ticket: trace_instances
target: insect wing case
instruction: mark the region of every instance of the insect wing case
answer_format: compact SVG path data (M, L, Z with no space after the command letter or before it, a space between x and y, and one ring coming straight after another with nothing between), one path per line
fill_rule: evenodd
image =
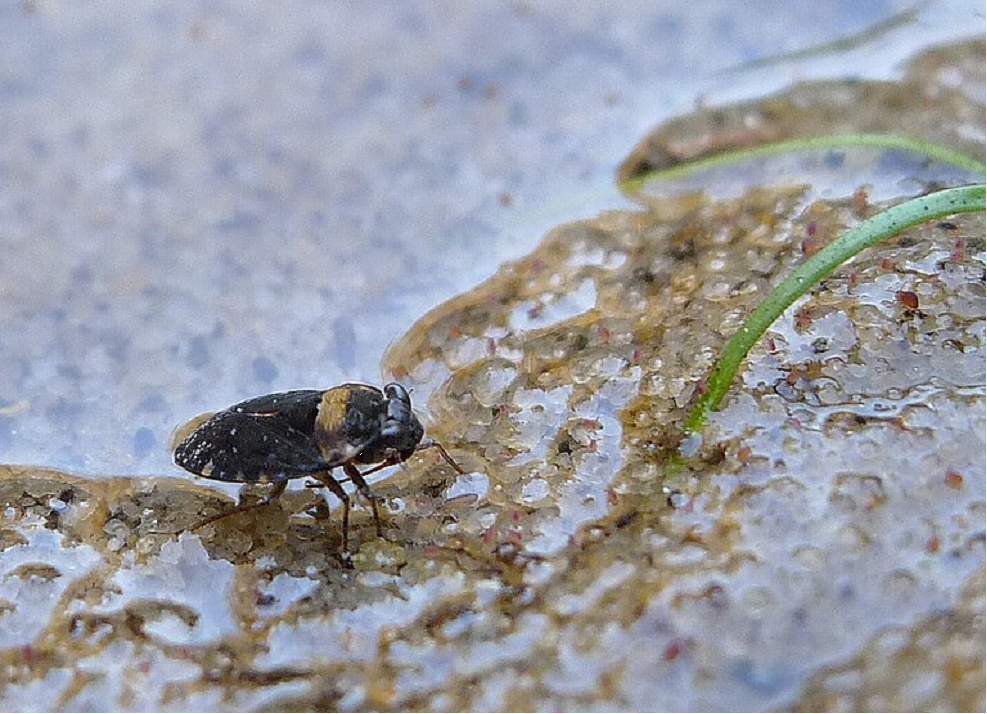
M209 479L237 482L280 481L300 477L318 467L323 460L313 431L324 391L318 390L297 390L252 398L217 413L192 432L175 450L175 462L182 468Z

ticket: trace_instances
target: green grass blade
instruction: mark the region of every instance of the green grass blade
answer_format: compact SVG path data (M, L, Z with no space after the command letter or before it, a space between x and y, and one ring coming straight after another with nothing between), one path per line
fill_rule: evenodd
M919 139L889 134L850 133L788 139L745 148L728 150L664 169L658 169L625 182L623 189L635 190L650 182L679 179L703 170L740 163L755 159L788 153L811 150L844 149L856 147L889 149L921 154L933 159L964 170L981 174L985 173L985 164L980 160L943 146Z
M807 259L758 306L728 343L707 382L706 389L699 397L684 426L687 434L701 430L710 411L716 410L729 387L744 357L772 323L796 300L844 262L864 249L918 224L958 213L985 211L985 184L978 184L943 190L898 204L861 223Z

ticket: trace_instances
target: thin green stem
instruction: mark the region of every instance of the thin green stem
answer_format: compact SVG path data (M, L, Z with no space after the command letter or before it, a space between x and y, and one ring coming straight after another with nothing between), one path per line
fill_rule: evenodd
M668 168L656 170L624 183L624 189L638 188L645 183L657 180L672 180L684 177L699 171L775 155L800 151L857 147L892 149L925 155L932 159L972 172L981 173L985 171L984 163L954 150L920 139L888 134L850 133L788 139L741 149L729 150Z
M746 354L766 330L791 304L844 262L864 249L915 225L953 214L985 210L985 184L978 184L943 190L898 204L874 216L851 229L806 260L759 305L725 347L707 382L706 390L698 399L684 426L686 433L693 433L701 430L710 411L717 409Z

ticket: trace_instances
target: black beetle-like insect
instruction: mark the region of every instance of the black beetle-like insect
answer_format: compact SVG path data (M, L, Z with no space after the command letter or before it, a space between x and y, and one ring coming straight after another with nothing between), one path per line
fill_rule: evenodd
M376 499L364 476L407 460L417 451L434 447L458 473L464 472L437 441L423 438L425 430L411 408L410 394L401 384L389 383L381 390L365 384L348 383L326 390L297 390L255 397L213 414L196 418L180 429L174 456L176 465L206 479L243 483L271 483L275 484L261 506L279 497L291 479L313 477L339 498L343 505L342 551L348 552L349 496L330 472L339 466L371 505L378 534L382 534ZM377 464L362 473L355 464ZM243 507L205 521L209 522L230 515Z

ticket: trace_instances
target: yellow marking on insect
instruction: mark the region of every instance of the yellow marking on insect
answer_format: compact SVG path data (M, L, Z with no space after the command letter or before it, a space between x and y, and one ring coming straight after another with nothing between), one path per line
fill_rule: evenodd
M330 435L342 425L346 417L350 400L351 389L345 385L327 390L323 395L318 408L316 423L316 428Z

